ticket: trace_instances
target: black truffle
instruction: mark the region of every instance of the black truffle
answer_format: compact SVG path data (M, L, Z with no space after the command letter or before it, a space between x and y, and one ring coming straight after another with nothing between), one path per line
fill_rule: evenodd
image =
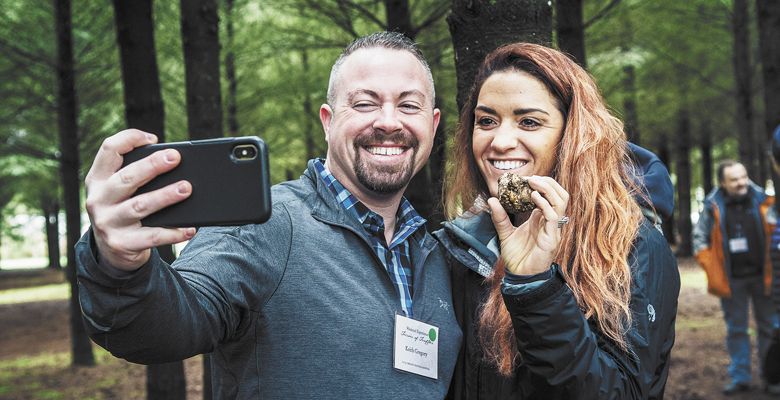
M536 206L531 199L531 194L533 190L528 183L527 178L510 172L507 172L500 177L498 181L498 198L503 208L509 213L514 214L527 212L533 210Z

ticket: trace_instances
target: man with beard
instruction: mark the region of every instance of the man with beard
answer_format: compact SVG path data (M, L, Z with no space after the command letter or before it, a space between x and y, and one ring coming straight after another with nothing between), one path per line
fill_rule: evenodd
M400 398L409 394L419 398L442 398L446 393L462 336L452 311L448 271L442 253L424 227L424 221L402 195L409 181L428 159L439 117L430 70L417 47L401 34L384 32L358 39L345 49L332 68L326 102L319 110L328 145L327 158L310 160L302 178L272 187L273 214L267 223L232 227L171 229L140 227L140 218L189 197L193 187L181 181L145 195L132 196L140 184L177 166L181 155L168 149L120 169L122 155L136 147L155 142L154 136L135 130L123 131L105 140L87 177L87 208L93 225L78 245L80 297L84 318L93 340L117 356L138 363L160 363L211 352L214 398ZM191 240L171 267L160 259L153 246Z
M766 195L761 188L751 182L743 164L728 159L719 163L717 170L719 186L705 198L704 205L693 233L696 258L707 274L709 292L720 298L727 331L726 343L730 359L728 370L730 380L722 390L725 395L751 390L751 346L748 331L748 308L751 301L758 332L758 348L759 360L766 353L776 321L773 305L769 296L771 284L771 261L768 256L768 248L775 217L772 208L774 198Z

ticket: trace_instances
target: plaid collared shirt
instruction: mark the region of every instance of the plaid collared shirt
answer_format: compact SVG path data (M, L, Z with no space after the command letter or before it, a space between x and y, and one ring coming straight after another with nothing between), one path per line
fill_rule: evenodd
M318 159L313 163L322 180L335 196L344 209L358 220L369 234L371 240L372 248L387 271L399 295L402 309L408 317L413 318L412 298L413 284L409 241L412 234L419 228L425 224L426 220L420 216L406 199L402 198L396 217L396 229L391 243L387 247L384 232L384 223L382 217L369 209L358 200L326 169L322 161Z

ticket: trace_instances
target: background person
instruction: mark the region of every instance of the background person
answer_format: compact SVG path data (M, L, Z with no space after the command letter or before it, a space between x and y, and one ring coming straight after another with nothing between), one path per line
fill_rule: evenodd
M93 226L78 245L80 300L88 330L93 340L117 356L138 363L160 363L211 352L214 398L312 398L395 399L404 397L441 398L446 393L462 336L450 306L451 292L444 256L424 227L425 222L401 195L411 178L427 162L440 113L434 106L434 89L430 70L415 45L401 34L384 32L358 39L345 49L332 68L327 101L319 110L328 145L327 160L311 160L302 178L272 187L273 214L266 224L191 230L141 227L140 218L189 196L192 189L186 181L143 195L131 196L139 185L179 164L179 154L171 150L159 152L121 169L122 155L139 146L155 142L155 137L133 129L121 132L105 140L87 177L87 206ZM413 331L422 331L428 347L412 346L411 365L431 361L426 371L394 363ZM172 267L164 263L152 247L192 239Z
M770 212L774 198L766 195L761 188L750 181L745 166L732 160L725 160L718 163L717 172L719 186L706 196L703 208L693 232L694 253L698 262L706 272L709 292L720 298L727 331L726 342L730 360L728 368L729 381L723 389L725 395L751 390L751 346L748 331L748 308L751 301L758 332L758 351L760 360L766 352L777 319L769 295L771 280L771 265L768 255L768 247L771 233L775 220Z
M469 209L434 234L447 247L452 263L453 300L456 314L464 330L464 342L448 397L455 399L641 399L662 397L668 372L680 282L675 259L662 235L644 215L633 195L642 195L641 177L629 173L631 162L622 123L609 113L590 75L559 51L533 44L517 43L492 51L479 69L473 89L462 112L451 159L458 160L447 183L446 206L452 218L461 206ZM528 177L536 209L527 213L508 216L496 199L498 178L507 170ZM661 185L667 192L657 194L670 205L671 185ZM653 158L641 153L640 158L652 165ZM668 182L668 174L654 175ZM489 210L481 205L488 198Z

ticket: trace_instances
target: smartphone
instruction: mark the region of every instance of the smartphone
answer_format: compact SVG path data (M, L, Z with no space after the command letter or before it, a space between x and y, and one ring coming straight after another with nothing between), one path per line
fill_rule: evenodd
M171 148L178 150L181 155L181 162L176 168L155 178L137 190L135 195L155 190L181 180L188 180L192 185L192 192L190 197L179 203L174 204L144 218L141 222L143 226L168 227L191 227L240 225L265 222L271 215L270 181L267 148L262 139L252 136L153 144L137 148L124 156L123 166L127 165L160 150Z

